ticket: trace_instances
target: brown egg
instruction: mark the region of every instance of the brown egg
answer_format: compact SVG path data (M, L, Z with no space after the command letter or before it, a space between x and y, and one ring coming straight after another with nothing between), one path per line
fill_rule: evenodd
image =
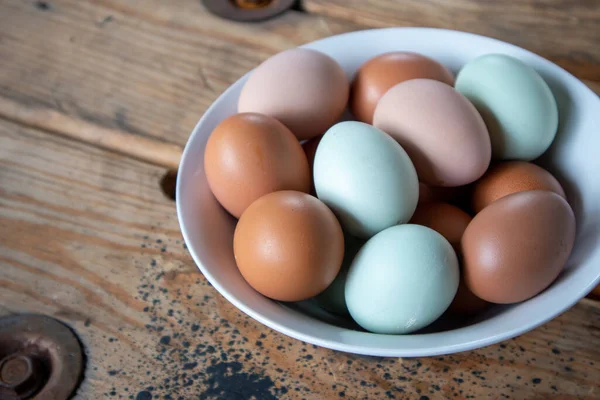
M344 240L341 226L334 215L325 204L316 198L304 193L293 191L281 191L266 195L255 202L244 212L237 225L234 235L234 253L239 270L248 283L257 291L270 298L282 301L298 301L310 298L324 291L333 281L340 270L344 253Z
M274 118L254 113L242 113L227 118L218 125L210 136L206 146L204 164L206 176L211 190L222 206L234 216L239 218L243 212L252 202L266 194L280 190L293 190L308 192L312 181L307 159L300 144L290 130Z
M457 253L459 260L462 258L460 252L460 244L463 234L471 220L469 215L455 206L446 203L434 202L435 203L419 204L412 218L410 223L412 223L426 226L438 232L448 240ZM449 310L458 314L474 314L486 308L489 303L477 297L470 291L461 278L458 289L454 299L449 308Z
M565 193L559 182L546 170L532 163L521 161L512 161L497 164L491 167L481 179L474 184L472 196L472 207L474 212L477 213L494 201L499 199L509 194L529 190L546 190L554 192L566 199Z
M416 53L406 52L391 52L374 57L362 65L355 76L351 87L350 102L350 107L353 114L359 121L372 124L374 112L378 101L389 89L397 84L410 79L425 78L437 80L453 86L454 82L454 76L446 67L431 59Z
M468 214L456 207L446 203L439 203L419 204L411 219L410 223L422 225L426 226L436 231L446 238L455 249L460 249L460 244L462 236L472 218Z
M553 192L536 190L514 193L504 197L492 203L475 216L465 231L461 243L463 262L464 279L466 284L476 296L493 303L514 303L528 299L538 294L552 283L563 269L574 245L575 235L575 218L572 210L564 198Z

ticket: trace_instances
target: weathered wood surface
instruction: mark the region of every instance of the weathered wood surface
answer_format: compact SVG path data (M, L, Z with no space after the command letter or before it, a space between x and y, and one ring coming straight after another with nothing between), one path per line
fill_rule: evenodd
M303 0L304 6L309 12L338 19L356 24L374 27L405 26L422 26L460 30L492 37L509 42L535 52L562 66L580 78L600 81L600 1L596 0L508 0L504 1L454 0L405 1L389 0Z
M490 2L452 0L454 12L441 2L343 1L304 0L310 14L292 11L262 24L235 24L207 15L199 0L89 0L0 0L0 115L0 315L26 312L45 313L64 321L76 330L86 348L89 363L77 398L154 398L275 398L449 398L598 398L600 371L600 307L587 299L543 327L503 344L449 357L405 360L353 356L303 344L272 331L244 316L206 283L183 246L173 203L162 195L159 185L164 169L50 134L62 130L26 113L35 110L58 112L71 128L80 121L119 134L127 134L181 147L201 114L226 87L271 54L321 37L371 26L418 25L453 27L499 37L543 54L583 78L598 80L597 2L560 2L553 0L510 2L504 11ZM483 15L483 6L503 17L489 27ZM399 20L398 5L424 8ZM579 22L577 30L567 18L570 9ZM598 92L598 82L585 82ZM18 120L38 130L8 121Z
M600 306L586 299L555 320L530 333L500 345L446 357L402 360L355 356L311 346L285 337L249 319L220 296L199 273L183 245L177 223L174 204L162 195L157 185L162 169L15 124L0 121L0 314L31 312L55 316L75 329L87 350L87 370L77 398L134 398L145 391L157 398L248 398L250 393L261 399L296 397L314 399L343 397L354 398L492 398L598 398L598 380L600 376Z

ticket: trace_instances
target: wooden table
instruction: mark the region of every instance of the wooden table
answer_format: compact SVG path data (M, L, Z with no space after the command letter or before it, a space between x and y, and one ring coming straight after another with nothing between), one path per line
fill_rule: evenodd
M600 398L600 306L587 298L556 319L527 334L501 344L451 356L419 359L388 359L350 355L298 342L256 323L228 303L204 279L189 256L179 231L174 202L163 193L160 183L168 166L176 165L179 152L199 117L224 89L251 68L278 51L330 35L369 27L419 25L460 29L503 39L534 51L565 67L597 91L600 80L600 5L599 1L525 0L486 2L475 0L388 1L380 0L304 0L304 11L289 11L277 18L258 24L236 24L208 15L199 0L0 0L0 316L30 312L51 315L75 329L85 348L88 365L76 398L170 399L375 398L441 399L445 398L592 399Z

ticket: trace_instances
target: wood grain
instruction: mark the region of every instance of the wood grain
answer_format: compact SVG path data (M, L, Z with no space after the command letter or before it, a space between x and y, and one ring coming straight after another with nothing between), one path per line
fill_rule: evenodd
M71 117L47 107L31 106L13 101L8 98L0 97L0 118L71 138L92 145L117 152L131 157L174 170L178 169L182 151L180 146L124 132L120 130L105 128L89 122Z
M555 62L581 78L600 81L600 2L596 0L569 1L563 0L512 0L502 1L456 0L401 1L393 0L304 0L303 4L307 11L317 14L371 27L412 26L422 26L460 30L484 35L506 41L533 51Z
M0 315L30 312L41 313L56 317L75 329L86 349L87 369L76 399L106 398L131 398L148 393L155 398L247 398L239 393L251 393L260 399L289 398L427 398L431 399L485 397L587 399L597 399L600 374L600 306L585 300L551 322L515 340L454 356L414 359L389 359L355 356L320 348L288 338L253 321L224 300L205 280L191 260L179 233L174 204L162 195L157 185L163 169L0 119Z

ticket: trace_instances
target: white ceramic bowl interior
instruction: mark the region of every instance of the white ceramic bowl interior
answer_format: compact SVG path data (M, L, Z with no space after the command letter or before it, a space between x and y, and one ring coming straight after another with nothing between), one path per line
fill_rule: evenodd
M361 64L377 54L398 50L415 51L438 60L456 73L465 63L478 56L489 53L504 53L520 59L538 71L550 86L558 103L560 115L559 133L551 149L537 162L555 174L564 187L576 215L578 226L576 244L566 268L552 286L534 298L519 304L508 306L496 306L471 321L441 321L419 333L407 335L384 335L365 332L315 307L310 301L297 304L284 304L267 299L253 290L242 277L235 264L232 247L235 220L218 204L208 187L203 168L203 155L207 138L218 123L236 112L237 99L248 73L226 90L206 112L193 131L184 152L179 171L176 195L178 216L185 241L198 267L214 287L237 308L263 324L294 338L323 347L365 355L405 357L439 355L474 349L514 337L538 326L565 311L589 292L600 279L600 99L577 79L556 65L526 50L497 40L462 32L423 28L391 28L355 32L327 38L302 46L323 52L331 56L341 64L350 79Z

